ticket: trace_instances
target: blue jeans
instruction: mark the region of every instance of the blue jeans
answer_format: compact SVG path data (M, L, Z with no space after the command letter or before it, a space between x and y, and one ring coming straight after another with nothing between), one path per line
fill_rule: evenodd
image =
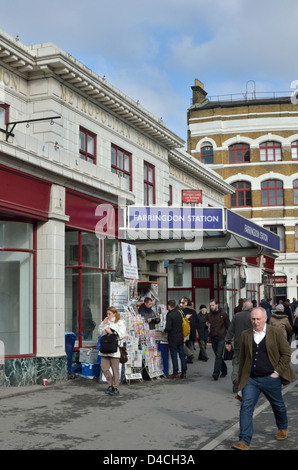
M219 338L211 338L212 349L213 349L215 356L215 361L214 365L213 376L218 377L221 373L226 374L227 372L227 367L223 359L223 353L225 345L225 338L217 339Z
M178 353L181 361L181 369L182 367L181 373L186 376L187 369L187 365L185 357L184 348L184 344L180 344L173 346L169 345L170 352L173 366L173 374L178 375Z
M250 377L246 385L242 391L242 397L240 413L240 428L239 441L243 442L247 445L249 445L253 434L253 412L262 391L270 403L275 416L275 420L278 430L286 430L288 426L287 413L283 399L281 389L281 381L280 377L273 378L275 377L265 376L267 377Z

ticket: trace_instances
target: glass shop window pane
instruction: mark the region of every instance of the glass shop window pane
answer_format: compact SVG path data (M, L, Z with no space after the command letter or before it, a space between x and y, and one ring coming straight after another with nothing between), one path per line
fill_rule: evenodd
M66 231L65 234L65 266L69 266L78 265L78 255L79 251L78 244L78 232L76 231Z
M100 240L95 234L89 233L82 233L82 265L84 266L101 267L100 256Z
M78 275L78 269L66 269L65 272L65 327L66 331L75 333L79 333L79 316L78 293L78 282L79 284Z
M0 339L4 344L4 355L33 354L33 254L24 252L0 252Z
M102 317L102 298L101 294L102 290L102 274L98 271L90 269L83 269L82 272L82 324L83 344L86 343L93 345L97 344L98 336L98 327Z
M31 250L33 247L33 225L19 222L0 222L0 248L11 248L26 249Z

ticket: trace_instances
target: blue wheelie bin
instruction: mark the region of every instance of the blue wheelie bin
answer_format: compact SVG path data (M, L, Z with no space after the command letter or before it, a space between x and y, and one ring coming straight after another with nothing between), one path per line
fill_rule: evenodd
M73 366L73 355L75 342L77 337L83 335L70 332L66 332L65 335L65 351L67 356L68 376L71 379L76 377L76 372L79 372L81 369L81 365L77 365Z

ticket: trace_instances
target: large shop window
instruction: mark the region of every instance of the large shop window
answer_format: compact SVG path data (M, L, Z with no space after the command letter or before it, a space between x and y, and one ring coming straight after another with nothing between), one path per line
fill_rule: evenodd
M34 354L34 310L33 306L34 260L35 255L34 248L33 225L19 222L0 221L0 339L4 344L4 352L5 356L29 355Z
M79 344L87 345L96 345L98 338L98 327L104 316L109 305L109 296L110 284L114 277L118 259L118 240L114 239L110 239L100 240L95 234L86 232L76 231L66 231L66 255L65 294L66 302L65 306L66 316L66 331L69 331L80 334L79 339Z

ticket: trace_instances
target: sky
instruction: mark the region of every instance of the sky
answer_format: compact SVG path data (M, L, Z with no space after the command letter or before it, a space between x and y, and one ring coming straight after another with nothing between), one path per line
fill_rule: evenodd
M209 97L249 92L292 92L295 86L291 83L298 79L298 59L297 54L298 30L297 26L298 0L203 0L115 0L52 0L48 3L37 0L14 0L11 7L1 7L0 28L26 45L48 42L53 42L99 75L105 76L106 80L166 123L167 127L186 141L187 133L187 109L191 106L192 87L196 78L203 82Z

